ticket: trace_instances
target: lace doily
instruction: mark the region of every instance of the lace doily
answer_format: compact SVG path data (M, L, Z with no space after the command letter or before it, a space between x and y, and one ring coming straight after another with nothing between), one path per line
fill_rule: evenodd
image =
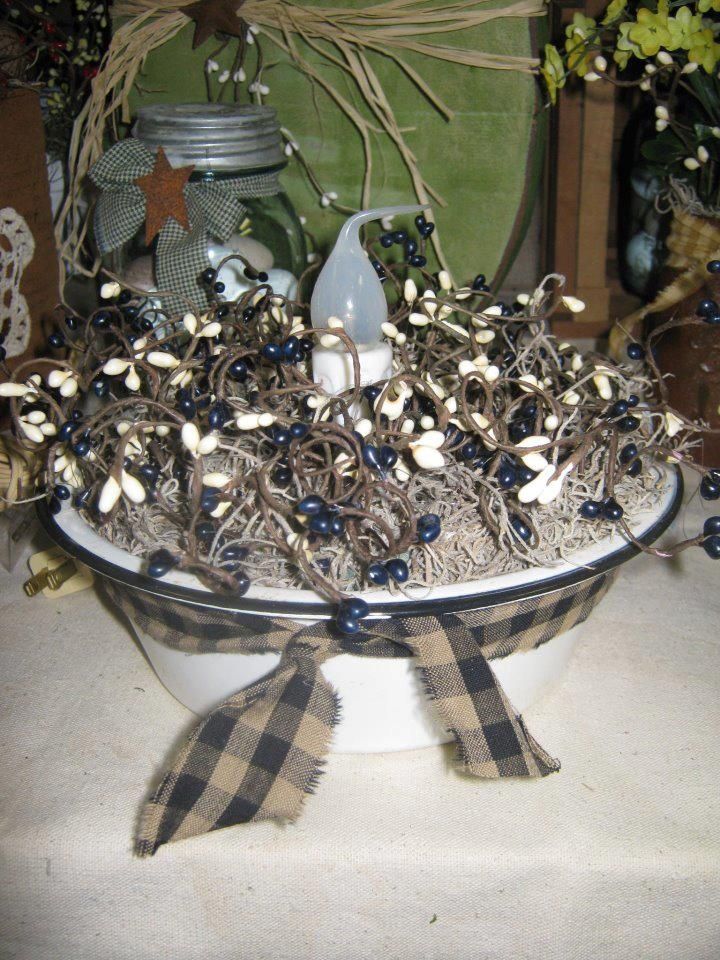
M35 242L31 231L26 221L14 208L7 207L0 209L0 326L6 333L5 346L8 358L21 355L28 349L30 339L31 321L27 301L20 289L23 274L33 257L35 250Z

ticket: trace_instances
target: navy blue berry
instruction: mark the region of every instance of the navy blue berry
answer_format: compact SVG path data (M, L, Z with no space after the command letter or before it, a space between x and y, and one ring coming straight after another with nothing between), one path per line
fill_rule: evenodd
M708 556L713 559L720 559L720 535L711 535L705 539L702 543L703 548Z
M228 368L228 374L234 381L242 383L247 379L248 371L247 363L241 359L237 359L231 363Z
M312 532L325 536L329 534L331 530L332 520L332 515L325 511L323 511L311 517L309 527Z
M710 474L706 474L703 478L700 485L700 494L703 499L709 501L720 499L720 482L714 480Z
M358 633L360 629L359 621L345 613L341 612L337 615L335 622L338 629L341 632L348 635L352 635Z
M602 513L604 518L613 521L618 521L622 518L624 511L614 498L607 498L602 505Z
M383 469L388 470L392 468L396 463L398 459L398 455L395 449L389 445L385 445L380 448L379 454L381 465Z
M365 444L362 449L362 457L365 464L372 469L378 470L382 468L382 464L379 451L377 447L370 444Z
M299 502L298 507L298 511L305 515L311 516L319 514L325 507L325 501L320 497L316 495L308 495Z
M501 488L502 489L509 489L513 487L517 481L517 475L515 469L508 465L502 465L496 475L496 477Z
M619 457L621 463L627 463L635 459L638 455L638 446L634 443L629 443L624 446L620 452Z
M309 428L307 424L297 421L290 426L290 430L291 436L295 439L302 439L308 432Z
M273 473L272 478L275 484L282 487L289 485L292 480L292 470L286 466L278 466Z
M389 574L385 566L379 563L374 563L369 565L366 571L366 578L372 583L379 586L386 586L389 580Z
M706 298L697 305L696 312L697 315L703 317L707 317L718 312L719 308L716 301L708 298Z
M340 612L345 614L354 619L358 620L366 618L370 611L367 602L358 597L349 597L342 601L340 607Z
M206 541L210 540L214 537L216 530L215 525L210 521L201 521L195 525L195 531L196 537L202 541Z
M385 566L390 576L398 583L405 583L409 578L409 570L407 564L404 560L397 558L387 561Z
M269 361L279 363L283 358L283 349L279 344L273 343L268 343L263 346L261 352L263 357Z
M517 536L523 541L527 543L532 539L532 532L529 526L517 515L512 515L510 518L510 522L513 529Z
M422 543L431 543L438 538L441 532L441 522L438 514L427 514L422 516L418 519L417 526L418 537Z
M626 433L632 432L640 426L640 419L631 415L625 415L617 423L618 429Z
M147 572L151 577L158 578L162 577L166 574L175 566L177 561L168 550L162 548L150 555Z
M705 537L720 534L720 516L712 516L705 520L703 528L703 533Z

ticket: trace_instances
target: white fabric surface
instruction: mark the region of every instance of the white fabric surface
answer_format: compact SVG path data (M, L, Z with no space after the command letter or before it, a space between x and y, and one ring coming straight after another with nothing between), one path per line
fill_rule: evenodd
M246 825L164 847L150 861L133 858L130 841L141 799L174 743L191 727L193 717L163 690L124 627L90 592L54 601L25 598L20 589L24 570L0 577L0 870L0 959L5 960L435 960L585 960L716 960L720 955L720 713L718 702L720 620L719 565L694 548L672 563L642 557L631 562L590 620L562 684L526 715L530 730L563 764L562 772L540 781L476 782L449 769L450 750L437 747L399 755L332 755L319 788L295 826ZM695 534L702 514L695 504L684 526Z

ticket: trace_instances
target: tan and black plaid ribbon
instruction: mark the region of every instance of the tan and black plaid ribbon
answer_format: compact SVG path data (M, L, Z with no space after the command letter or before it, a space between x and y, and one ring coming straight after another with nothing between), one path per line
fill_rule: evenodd
M192 181L185 185L184 192L191 230L187 232L174 218L169 218L159 232L155 252L155 273L160 290L181 294L199 305L207 305L208 290L199 277L209 264L207 252L209 236L225 241L237 230L245 216L246 208L241 200L278 195L281 189L277 172L265 172L227 178ZM95 241L102 255L119 248L132 239L145 221L146 198L135 180L152 172L157 155L138 139L128 138L113 145L91 168L88 174L100 191L95 207L94 220ZM180 297L170 295L163 298L163 306L171 313L186 312L186 302Z
M456 741L459 760L467 773L484 778L545 776L561 766L532 737L499 685L488 661L537 647L586 619L611 584L614 574L602 574L582 583L529 599L452 615L403 617L367 621L362 638L339 638L324 621L299 628L289 622L193 606L128 589L108 580L103 584L110 598L144 632L160 643L188 653L281 651L281 659L275 671L225 700L199 723L144 808L135 849L140 856L151 856L162 844L240 823L270 819L292 821L298 817L304 797L316 787L339 713L339 699L320 671L322 662L342 652L377 657L415 656L429 697Z

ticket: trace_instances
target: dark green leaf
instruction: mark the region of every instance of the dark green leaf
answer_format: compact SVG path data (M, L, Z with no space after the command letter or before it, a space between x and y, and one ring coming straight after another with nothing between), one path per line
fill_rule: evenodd
M679 139L673 133L670 138L662 135L669 131L663 131L663 134L652 140L647 141L642 145L641 152L644 158L655 163L666 165L672 164L682 159L686 152L685 148Z
M690 85L700 100L707 114L707 119L713 123L720 115L720 89L715 78L709 75L701 68L688 76L688 80Z

